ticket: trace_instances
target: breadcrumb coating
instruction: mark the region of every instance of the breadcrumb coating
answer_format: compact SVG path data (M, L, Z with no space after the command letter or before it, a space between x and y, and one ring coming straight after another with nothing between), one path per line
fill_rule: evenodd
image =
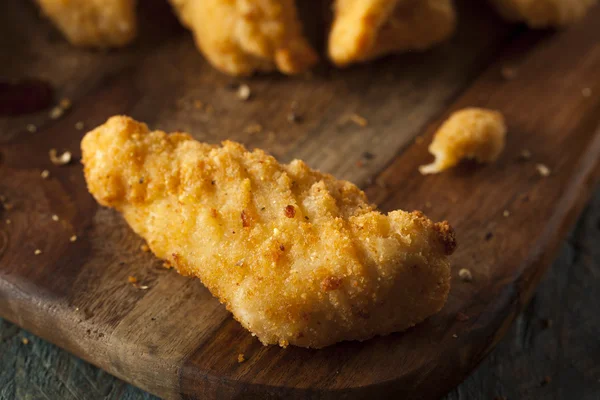
M486 163L495 161L503 150L505 145L506 127L503 115L496 111L478 108L466 108L452 114L442 125L436 133L428 151L435 156L435 162L419 167L421 174L431 174L440 172L456 165L463 159L474 159L479 162Z
M564 26L575 22L583 17L591 7L597 3L597 0L491 0L502 15L511 20L526 22L530 27L537 28L541 28L553 26L556 27Z
M336 0L335 7L335 17L329 39L329 56L336 65L343 66L351 63L367 61L390 53L414 50L424 50L446 39L454 32L456 21L455 11L451 0Z
M298 19L294 0L170 0L177 12L183 24L192 30L199 48L216 68L231 75L249 75L258 71L270 71L276 69L285 74L297 74L305 71L317 62L317 55L302 35L302 27Z
M123 46L131 42L135 36L136 32L135 0L37 0L44 14L51 19L71 43L78 46L91 47L118 47Z
M119 210L133 229L146 240L153 253L173 266L179 273L198 277L242 325L258 337L262 343L320 348L344 340L362 340L407 329L440 310L445 303L450 287L450 270L448 257L456 247L454 232L447 222L434 223L419 212L393 211L384 216L368 203L364 193L352 184L308 168L303 161L296 160L287 165L281 164L261 150L247 151L242 145L229 141L217 146L200 143L187 134L150 131L147 126L127 117L117 116L87 134L81 143L85 175L89 190L99 203Z

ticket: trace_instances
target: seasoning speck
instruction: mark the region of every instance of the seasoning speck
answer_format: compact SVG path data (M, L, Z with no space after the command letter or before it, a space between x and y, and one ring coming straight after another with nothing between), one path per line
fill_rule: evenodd
M59 221L59 217L55 214L53 214L51 218L52 218L52 220L56 222Z
M50 176L50 172L47 170L43 170L40 175L42 179L46 179Z
M199 100L195 100L193 103L195 109L202 109L203 105L204 106L203 102Z
M132 284L138 283L137 282L137 278L133 276L128 276L128 282Z
M28 124L26 127L27 131L30 131L28 132L33 133L37 131L37 127L33 124Z
M34 251L34 255L38 255L42 254L42 251L40 249L37 249Z
M487 232L485 236L485 240L488 241L491 239L492 239L493 235L492 232Z
M77 236L75 235L73 235L69 238L70 242L75 242L77 240Z
M362 153L362 158L366 160L371 160L375 158L375 156L371 153L367 151Z
M85 126L83 121L79 121L77 122L76 122L74 126L75 128L75 129L79 130L83 130Z
M503 211L503 216L505 217L509 217L510 215L510 211L506 210Z
M237 95L240 100L246 101L250 99L251 95L251 91L250 87L246 84L243 84L238 87L237 91Z
M361 127L366 127L368 124L368 120L365 118L355 113L350 115L349 120Z
M49 114L49 117L54 120L59 118L64 114L64 110L60 107L57 106L52 109Z
M587 98L591 97L592 93L592 92L591 88L587 87L585 88L583 88L581 92L583 97Z
M25 345L29 344L29 340L27 338L23 338L22 337L21 342Z
M140 249L144 252L149 252L150 250L149 246L146 244L142 244L140 247Z
M50 159L53 164L56 165L64 165L68 164L71 160L72 156L71 152L67 151L66 151L60 155L57 154L57 150L55 149L50 149L49 154Z
M238 363L243 363L245 361L245 357L243 353L239 353L237 359Z
M295 207L292 205L287 205L285 208L284 212L286 217L290 218L294 218L296 213Z
M295 124L298 124L302 122L302 116L297 113L294 110L287 115L287 118L288 122Z
M471 282L473 279L471 271L465 268L463 268L459 270L459 278L464 282Z
M543 164L536 164L536 168L539 174L543 177L548 177L551 173L550 169L545 165Z
M70 99L68 98L62 98L59 103L59 107L64 110L68 110L71 107L72 103Z

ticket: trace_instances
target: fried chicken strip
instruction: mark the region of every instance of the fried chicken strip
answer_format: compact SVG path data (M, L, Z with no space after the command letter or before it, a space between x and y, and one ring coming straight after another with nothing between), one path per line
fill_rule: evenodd
M89 47L118 47L126 45L135 37L136 31L135 0L37 0L44 14L50 18L71 43L75 45Z
M597 0L491 0L501 14L507 18L512 20L526 22L530 27L537 28L541 28L553 26L558 27L570 24L582 18L593 5L597 3Z
M335 17L329 38L328 50L330 58L336 65L341 66L357 62L364 62L391 53L413 50L424 50L448 38L454 31L456 18L452 0L335 0Z
M179 273L198 277L242 325L258 337L262 343L320 348L344 340L361 340L407 329L440 310L446 301L450 286L450 269L447 256L453 252L456 245L452 228L445 222L435 224L419 212L394 211L384 215L375 210L355 185L312 170L299 160L283 165L260 150L249 152L241 145L227 140L220 147L199 143L187 134L150 131L146 125L118 115L87 134L82 141L84 171L89 190L99 203L120 211L134 231L144 238L155 255L169 262Z
M244 76L259 71L270 71L276 69L285 74L296 74L306 71L317 61L317 55L302 35L302 28L297 16L294 0L170 0L177 12L183 24L193 31L197 45L214 66L225 73Z

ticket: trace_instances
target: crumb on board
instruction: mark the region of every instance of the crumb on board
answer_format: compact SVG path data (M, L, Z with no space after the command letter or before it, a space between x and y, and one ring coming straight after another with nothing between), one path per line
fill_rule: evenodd
M259 133L263 131L263 127L261 124L255 123L250 125L245 128L244 132L251 135Z
M250 87L246 84L242 84L238 87L237 92L237 96L240 100L245 101L249 100L252 94Z
M368 120L359 114L354 113L349 116L349 120L361 127L366 127L368 124Z
M132 276L128 276L128 283L134 284L138 281L136 277Z
M79 130L83 130L85 126L84 122L83 121L80 121L76 122L74 126L75 128L75 129Z
M501 75L503 79L508 81L511 80L515 79L518 75L518 71L515 67L505 66L501 68Z
M54 120L58 119L64 114L64 110L60 107L58 106L54 106L56 107L53 107L49 114L49 117Z
M243 363L245 361L245 357L243 353L239 353L237 359L238 363Z
M34 255L38 255L42 254L42 250L38 249L35 249L34 254Z
M489 163L495 161L500 155L504 148L507 129L503 115L497 111L479 108L466 108L455 112L442 124L435 134L433 140L428 149L435 158L434 162L419 168L420 174L434 174L455 166L463 159L473 159L481 163Z
M452 337L454 338L458 338L458 335L457 334L453 334Z
M33 124L27 124L26 128L28 132L33 133L35 133L37 130L37 126Z
M59 107L64 110L67 110L71 107L72 103L70 99L68 98L62 98L59 103Z
M51 173L47 170L43 170L40 175L42 179L46 179L49 178L50 174Z
M459 270L459 278L464 282L471 282L473 279L472 274L470 270L465 268L463 268Z
M72 235L69 239L70 242L76 242L78 237L76 236L78 235Z
M8 226L9 225L13 222L9 219L6 219L5 222Z
M149 252L150 250L149 246L145 243L140 246L140 250L144 252Z
M510 215L510 211L508 210L504 210L503 213L503 217L509 217Z
M194 108L199 110L203 108L204 107L204 103L202 101L198 100L194 100L193 104Z
M52 220L56 222L59 221L59 217L55 214L54 213L51 217Z
M592 96L592 89L588 87L584 88L583 88L581 92L583 97L588 98Z
M29 344L29 340L27 338L23 337L21 340L21 342L25 345Z
M50 160L54 165L59 165L57 166L65 165L71 162L72 158L72 156L71 152L67 151L66 151L59 155L58 154L56 149L53 148L49 150L49 154Z
M519 155L519 160L523 161L527 161L531 159L532 155L532 153L527 149L522 149Z
M551 170L544 164L543 164L539 163L541 164L536 164L536 168L539 174L543 177L547 177L551 174Z

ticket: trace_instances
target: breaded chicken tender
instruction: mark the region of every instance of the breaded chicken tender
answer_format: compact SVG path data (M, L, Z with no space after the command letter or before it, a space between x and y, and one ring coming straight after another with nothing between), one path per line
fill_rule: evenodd
M249 152L242 145L228 141L219 146L203 144L182 133L149 132L148 126L118 115L87 134L81 143L88 189L99 203L119 210L133 229L144 238L155 255L171 264L179 273L198 277L242 325L258 337L262 343L320 348L344 340L362 340L407 329L440 310L446 301L450 286L450 270L448 258L456 246L453 230L447 222L433 223L419 212L394 211L384 215L374 209L357 186L310 169L300 160L283 165L260 150Z
M413 50L424 50L448 38L454 32L456 20L455 11L451 0L335 0L335 17L329 38L328 50L330 58L336 65L341 66L357 62L364 62L391 53Z
M501 14L507 18L512 20L525 22L531 27L536 28L540 28L552 26L557 27L568 25L582 18L593 5L597 3L597 0L491 0Z
M481 163L487 163L495 161L504 149L507 128L502 114L496 111L478 108L467 108L453 113L442 125L436 133L428 151L435 156L435 162L419 167L421 174L430 174L437 173L455 166L463 159L474 159Z
M215 67L227 74L245 76L258 71L269 71L276 69L285 74L297 74L305 71L317 62L317 56L303 36L301 24L298 19L294 0L170 0L177 12L183 24L192 30L198 47Z
M107 47L117 47L126 45L135 37L136 31L135 0L37 0L44 14L50 18L73 45L102 48Z

